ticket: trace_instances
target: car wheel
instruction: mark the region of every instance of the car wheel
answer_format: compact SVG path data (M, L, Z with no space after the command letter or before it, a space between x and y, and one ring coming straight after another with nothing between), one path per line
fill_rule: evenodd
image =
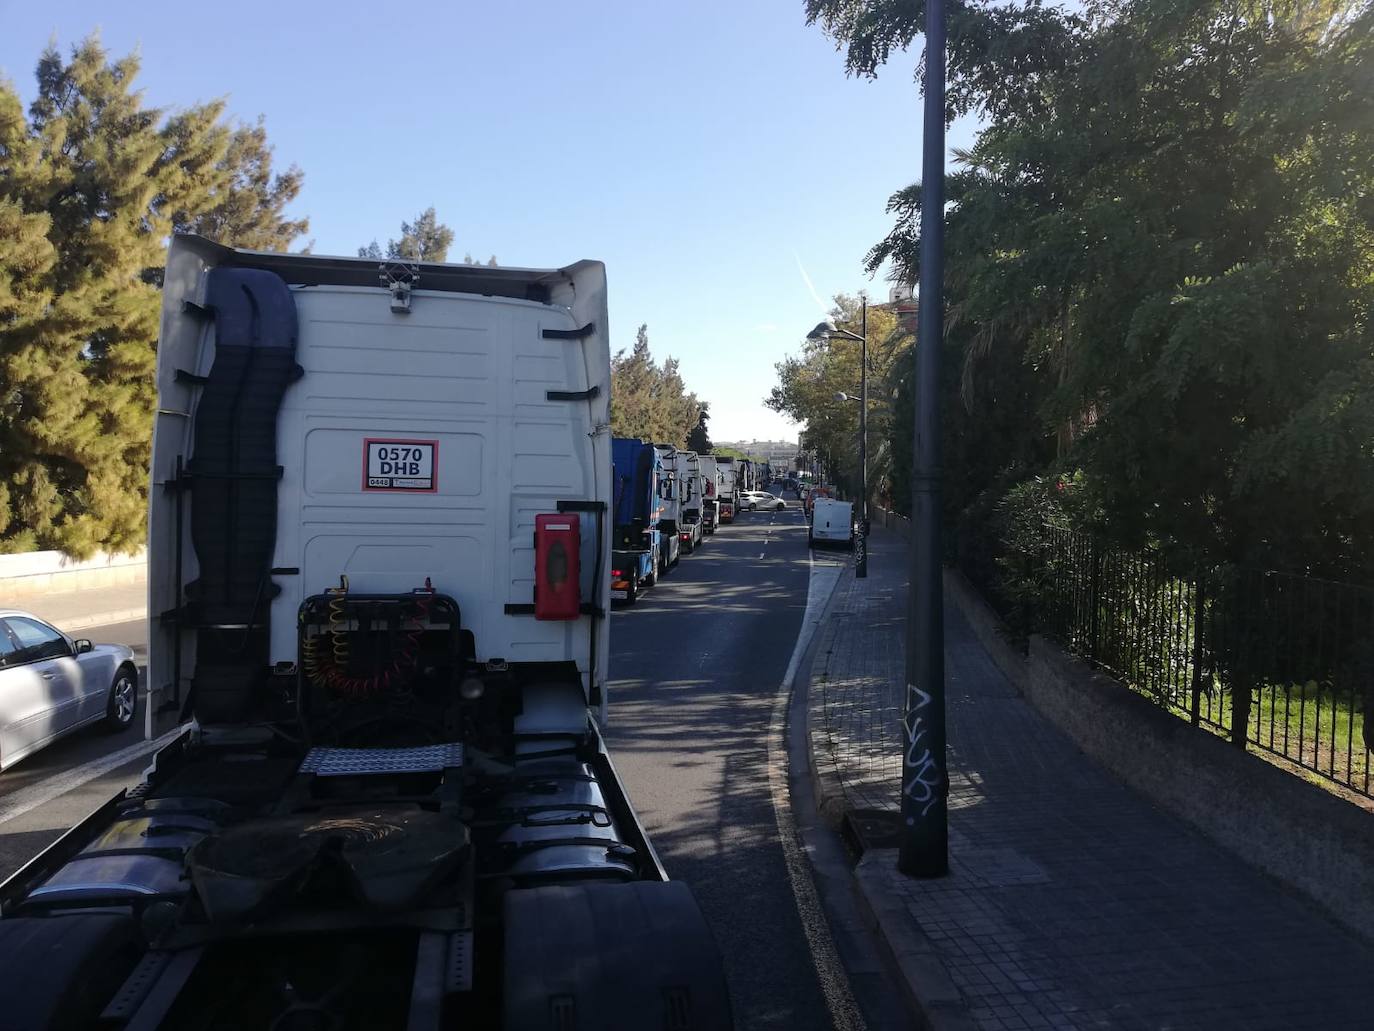
M657 583L659 574L657 561L655 562L650 572L645 581L646 587L652 587Z
M137 673L124 665L117 672L110 691L104 725L111 731L122 731L133 723L137 711L138 697Z
M632 577L627 587L624 603L627 607L634 605L637 599L638 591L637 578Z

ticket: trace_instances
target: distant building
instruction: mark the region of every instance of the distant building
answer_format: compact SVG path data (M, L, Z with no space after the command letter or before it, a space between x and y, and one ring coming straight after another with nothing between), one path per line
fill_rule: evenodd
M757 462L766 463L775 468L786 466L790 468L799 450L798 442L788 441L716 441L716 446L734 449L744 453Z
M912 286L905 284L894 284L889 291L889 302L882 304L871 305L872 307L892 312L896 315L899 327L903 332L913 334L917 333L918 315L918 307Z

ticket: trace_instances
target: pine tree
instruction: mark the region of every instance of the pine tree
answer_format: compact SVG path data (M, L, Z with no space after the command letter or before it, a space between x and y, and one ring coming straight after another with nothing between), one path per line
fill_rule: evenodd
M713 446L709 437L707 425L710 417L708 402L701 402L697 422L688 435L686 444L687 448L700 454L707 454L711 452Z
M97 549L135 549L143 540L161 269L166 239L173 230L221 208L220 239L231 244L238 229L253 233L255 243L271 233L279 208L258 219L241 202L254 178L234 156L234 131L221 122L222 104L203 105L172 113L146 107L132 85L139 66L134 56L111 61L95 37L75 47L68 62L52 47L39 60L37 94L26 120L13 89L0 87L0 361L0 550L55 548L81 557ZM264 150L242 143L237 153L249 167Z
M286 251L293 240L308 231L308 219L287 219L285 207L297 198L303 185L303 172L294 164L283 173L272 174L273 149L268 143L262 118L254 124L240 126L232 132L224 158L215 171L228 179L214 191L214 206L195 214L181 213L175 220L176 231L194 233L239 247L265 251Z
M7 83L0 82L0 154L5 159L0 180L0 530L13 526L12 540L0 539L0 550L29 550L35 546L38 538L28 525L49 522L56 503L40 464L20 461L26 441L18 425L27 398L6 371L9 353L21 334L30 333L51 299L50 277L58 257L47 236L52 220L46 212L27 212L21 200L42 181L38 143L30 136L19 98Z
M612 358L612 430L617 435L685 446L688 433L698 423L702 405L694 394L686 392L676 359L668 357L661 368L655 363L650 352L646 325L641 324L637 332L636 341L630 354L620 351Z
M431 207L420 214L413 223L403 222L401 239L389 241L387 251L388 258L416 261L444 262L454 237L454 230L437 220L435 208Z
M401 222L401 239L390 239L384 251L375 238L367 245L358 249L358 256L380 261L385 259L411 261L445 262L454 238L454 232L450 227L438 221L435 208L431 206L419 215L414 222ZM475 264L470 253L465 255L462 263ZM489 264L495 265L494 257Z

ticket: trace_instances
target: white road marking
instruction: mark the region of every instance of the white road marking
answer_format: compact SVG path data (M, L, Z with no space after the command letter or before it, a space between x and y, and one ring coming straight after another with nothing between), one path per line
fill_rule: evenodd
M175 739L183 730L177 728L152 741L143 740L74 768L54 775L17 791L0 801L0 824L10 821L123 765L150 753Z
M794 899L834 1028L838 1031L863 1031L866 1025L854 1000L846 973L836 950L792 813L787 782L787 753L785 730L788 705L801 660L807 652L839 578L842 567L837 563L818 563L808 550L808 600L798 638L782 682L775 695L768 738L768 769L771 800Z

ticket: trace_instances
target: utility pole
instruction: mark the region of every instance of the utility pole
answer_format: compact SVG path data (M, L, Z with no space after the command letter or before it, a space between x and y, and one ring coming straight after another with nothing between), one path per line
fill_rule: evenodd
M855 574L856 578L866 578L868 569L867 537L869 530L869 493L867 443L868 378L867 296L862 295L861 338L860 434L860 460L861 470L860 487L861 495L859 528Z
M916 411L913 456L911 564L908 605L908 632L901 799L902 833L898 861L899 871L914 877L937 877L948 873L947 794L940 506L939 370L943 331L943 262L946 33L944 0L926 0L923 158L918 317L915 378Z
M807 335L808 339L819 340L843 339L857 341L861 344L861 392L858 398L839 391L834 397L837 402L859 401L860 405L859 431L860 501L858 508L858 533L854 541L856 578L867 578L867 536L869 527L867 439L868 355L867 322L867 293L862 296L861 333L857 334L837 326L829 320L821 322Z

